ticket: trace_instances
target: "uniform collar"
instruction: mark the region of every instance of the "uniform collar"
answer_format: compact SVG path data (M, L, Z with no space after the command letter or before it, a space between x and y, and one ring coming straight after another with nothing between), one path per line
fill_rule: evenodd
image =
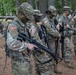
M21 27L25 27L25 24L17 17L15 17L15 21L16 19L20 24Z

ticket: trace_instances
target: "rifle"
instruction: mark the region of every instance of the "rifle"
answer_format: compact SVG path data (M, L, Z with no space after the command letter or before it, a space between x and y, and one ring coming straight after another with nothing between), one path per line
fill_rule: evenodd
M70 20L75 16L76 12L76 10L75 10L70 19L68 20Z
M61 40L60 41L61 45L62 57L63 59L64 57L64 22L62 22L62 27L60 24L60 28L59 32L61 32ZM59 23L58 22L55 18L54 20L55 26ZM56 44L56 48L55 55L57 52L57 46ZM58 43L58 40L57 41Z
M62 58L64 58L64 22L62 22L62 27L60 24L60 28L59 32L61 32L61 40L60 40L62 53ZM55 21L55 27L58 23L58 22L55 18L54 23ZM57 39L57 41L58 41L58 40ZM57 46L56 47L57 49ZM57 52L56 51L56 53L57 53Z
M62 22L61 30L60 31L62 35L61 36L61 41L60 39L61 44L62 56L63 59L64 57L64 22Z
M42 32L44 40L47 45L48 48L51 49L51 45L50 47L48 36L49 37L45 26L43 25L41 25Z
M21 40L19 41L23 40L21 39L26 40L31 43L37 46L39 48L35 49L40 52L41 52L41 50L45 51L46 52L52 56L56 62L57 63L58 63L57 59L55 55L52 51L52 50L42 45L35 40L31 38L29 38L26 34L22 33L19 33L18 36L17 40ZM49 60L47 61L49 61L53 60L51 59ZM60 58L61 60L63 59L61 58Z
M74 16L75 16L76 12L76 9L69 20L70 22L71 20ZM74 31L74 28L72 28L71 24L69 29L73 31ZM66 22L65 24L67 25Z
M46 43L48 48L52 50L51 47L50 43L49 42L49 38L47 37L49 37L45 26L43 25L41 25L42 33L44 34L44 38L45 42ZM55 42L55 55L57 59L57 54L58 46L58 38ZM56 22L55 26L57 24ZM57 60L57 61L58 61L59 60ZM57 62L56 63L57 65Z

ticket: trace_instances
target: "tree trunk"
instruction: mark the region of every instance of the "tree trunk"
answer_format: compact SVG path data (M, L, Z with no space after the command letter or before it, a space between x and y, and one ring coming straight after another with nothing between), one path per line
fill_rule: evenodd
M29 2L29 0L24 0L27 2Z
M74 0L74 10L76 10L76 0Z
M46 6L46 0L39 0L39 9L42 13L43 15L44 13L43 18L45 16Z
M33 0L29 0L29 2L33 7Z
M21 3L21 1L20 0L16 0L17 9L20 5Z
M48 0L48 8L50 5L55 6L55 0Z
M63 13L63 8L65 4L64 0L62 0L62 11Z
M68 6L69 5L69 1L67 0L65 0L65 6Z
M38 9L38 2L39 1L35 0L35 8Z
M76 0L72 0L72 11L74 12L76 9Z

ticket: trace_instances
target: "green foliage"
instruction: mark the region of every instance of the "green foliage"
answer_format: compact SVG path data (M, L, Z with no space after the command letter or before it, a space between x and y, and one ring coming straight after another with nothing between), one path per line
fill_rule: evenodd
M0 0L0 15L4 15L2 16L7 15L12 15L10 14L14 15L16 10L16 0ZM62 0L55 0L55 6L60 13L62 9ZM73 4L73 0L67 0L70 2L68 2L70 7L73 8L74 7ZM36 4L35 1L40 2L38 1L40 0L33 0L33 4L32 2L33 5L32 5L34 9L36 8ZM21 3L26 1L29 2L31 0L20 0L21 2ZM48 6L48 1L50 0L46 0L47 8ZM64 4L65 4L65 0L64 0ZM39 5L39 4L38 2L38 7ZM44 8L43 7L43 9L44 9Z
M61 0L55 0L55 6L59 12L60 10L61 12L61 6L62 4Z
M0 0L0 15L4 15L2 16L7 15L14 15L16 11L16 0ZM21 0L21 3L26 1L30 1L28 0Z
M1 2L0 0L0 7L1 11L0 9L0 15L4 15L2 16L6 15L9 15L14 14L14 13L16 9L16 4L14 0L8 0L10 1L6 0L2 0Z
M21 0L21 4L23 2L27 2L25 1L29 2L29 0Z
M3 3L1 1L0 4L0 15L4 15L5 14L4 11Z

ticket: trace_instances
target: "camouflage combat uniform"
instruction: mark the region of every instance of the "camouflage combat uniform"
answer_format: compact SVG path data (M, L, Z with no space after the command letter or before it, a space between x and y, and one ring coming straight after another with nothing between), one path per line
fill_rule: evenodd
M41 64L50 59L51 56L47 53L43 51L39 52L35 50L35 51L33 51L34 57L35 58L35 62L36 62L36 70L40 72L36 74L39 75L41 74L41 75L54 75L54 73L53 74L52 63L51 62L48 62L49 63ZM38 34L39 26L36 23L35 26L33 28L35 27L36 30L35 33L34 32L33 39L37 40L37 42L38 42L43 45L46 46L42 40L40 39L39 34ZM39 74L39 73L41 73Z
M74 21L73 26L75 30L75 35L74 33L73 38L74 48L74 52L76 56L76 16L73 17Z
M6 40L8 48L12 50L14 50L9 54L13 56L11 59L12 70L14 75L31 75L31 69L30 60L30 56L28 55L27 46L28 42L27 41L23 42L21 42L18 40L17 39L19 33L21 32L26 34L27 36L27 29L26 31L27 25L22 22L18 17L14 17L16 18L8 25L7 34L7 42ZM32 6L26 2L24 3L23 3L19 6L23 9L22 10L26 16L27 18L32 19L33 17L33 12L34 14ZM25 55L24 53L25 51Z
M59 33L55 27L54 26L54 19L50 19L47 15L43 20L48 32L49 36L49 41L52 48L53 52L55 52L55 42L58 38L59 37Z
M76 56L76 33L74 36L73 34L73 38L74 48L74 52ZM76 31L76 24L74 24L74 27Z
M58 40L59 36L59 32L57 30L54 25L54 19L52 19L48 16L46 16L43 20L44 25L46 26L47 32L49 37L47 38L49 38L49 42L52 49L55 54L56 47L55 49L55 43L56 45L55 41ZM54 72L57 71L57 64L56 66L54 62L51 63L55 65ZM56 54L58 57L59 53L58 51L59 51L58 49Z
M50 62L43 64L41 64L50 59L50 55L47 53L43 51L39 52L35 50L33 53L34 53L34 54L36 65L37 73L38 71L40 72L36 74L38 75L54 75L52 67L52 63ZM31 22L32 26L31 24L32 28L31 26L32 30L35 30L33 35L31 34L33 37L33 39L38 40L36 41L45 46L46 46L43 40L44 39L40 39L39 32L39 31L41 28L41 26L42 22L39 22L35 23L34 27L32 23ZM41 15L39 11L37 10L35 10L34 13L35 14L37 15L37 12L39 12L38 15ZM41 33L40 32L40 34L41 34ZM40 73L41 74L39 74L39 73Z
M68 17L64 17L63 15L59 18L59 22L61 26L63 21L64 25L64 36L65 34L64 43L64 60L66 63L70 63L72 56L72 52L70 39L72 34L73 34L73 31L69 29L70 30L66 29L65 30L65 25L68 25L66 24L70 25L70 22ZM64 9L67 9L68 7L67 8L65 7Z
M49 37L49 42L51 47L53 51L56 55L56 56L58 60L59 54L59 40L60 34L56 28L55 23L54 19L55 21L55 17L54 17L56 14L56 8L54 6L50 6L48 9L48 11L46 11L47 15L43 20L43 22L47 30L48 36L49 36L48 39ZM60 74L61 73L58 69L57 64L54 63L56 62L52 62L54 66L54 72ZM51 11L52 15L54 15L51 19L50 14L48 16L48 12L49 14Z

